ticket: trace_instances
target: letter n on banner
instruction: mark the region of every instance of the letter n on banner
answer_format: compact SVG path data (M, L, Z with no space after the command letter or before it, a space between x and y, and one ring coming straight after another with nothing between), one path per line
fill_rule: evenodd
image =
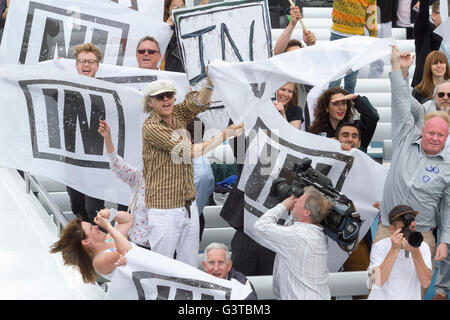
M211 59L218 59L230 62L251 61L269 59L272 55L272 47L271 30L268 10L265 0L243 0L218 3L206 6L200 6L188 9L178 9L173 12L179 47L186 73L190 84L195 90L199 90L204 84L206 77L206 66ZM199 115L206 128L224 129L227 125L229 118L220 116L225 110L222 101L213 94L211 109Z

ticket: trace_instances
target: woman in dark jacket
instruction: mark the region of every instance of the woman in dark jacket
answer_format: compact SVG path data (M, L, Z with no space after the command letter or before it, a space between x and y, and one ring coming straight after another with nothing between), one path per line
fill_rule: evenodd
M355 121L361 132L361 145L360 150L366 152L369 145L374 134L379 117L378 113L375 108L371 105L368 99L359 95L351 94L346 90L339 87L335 87L324 91L319 98L314 113L315 120L308 129L309 133L320 134L331 138L335 136L335 131L338 126L343 123L353 121L355 110L361 114L360 119Z

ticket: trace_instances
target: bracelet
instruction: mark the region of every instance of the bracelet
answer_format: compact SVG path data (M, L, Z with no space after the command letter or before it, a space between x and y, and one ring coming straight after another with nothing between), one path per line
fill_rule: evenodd
M205 87L210 90L214 90L214 86L211 86L207 84L206 85Z

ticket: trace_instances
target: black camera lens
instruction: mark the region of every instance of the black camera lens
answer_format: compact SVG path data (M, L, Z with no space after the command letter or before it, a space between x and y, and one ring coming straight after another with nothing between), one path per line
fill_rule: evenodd
M423 235L419 232L411 231L407 239L409 244L413 247L417 248L420 247L421 244L423 240Z

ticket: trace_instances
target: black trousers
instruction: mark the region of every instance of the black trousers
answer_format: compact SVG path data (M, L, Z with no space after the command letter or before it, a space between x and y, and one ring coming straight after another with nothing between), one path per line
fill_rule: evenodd
M245 234L242 228L239 228L233 237L231 244L231 251L232 255L231 259L233 262L233 267L247 276L272 275L274 262L276 253L264 247Z
M73 213L77 216L82 217L84 221L88 221L91 222L96 216L98 211L104 208L104 200L97 199L86 195L78 191L67 186L66 188L70 198L71 208Z

